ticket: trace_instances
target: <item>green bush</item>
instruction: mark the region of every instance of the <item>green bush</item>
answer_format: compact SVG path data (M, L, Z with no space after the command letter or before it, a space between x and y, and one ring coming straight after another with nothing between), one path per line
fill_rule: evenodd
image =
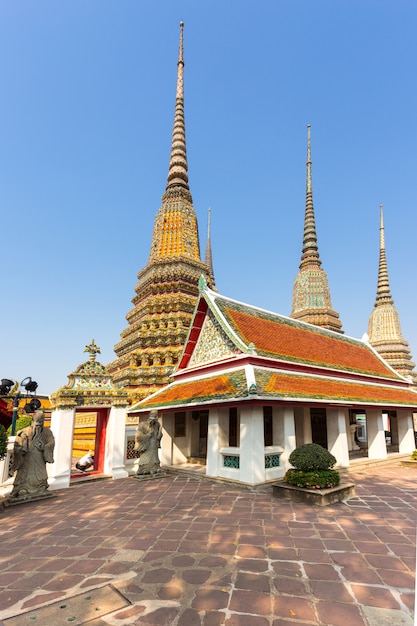
M326 449L318 444L313 443L309 443L300 446L294 450L292 452L289 457L289 461L292 466L298 470L306 472L310 472L318 470L327 470L333 467L336 462L336 458Z
M16 424L15 435L19 431L25 428L31 424L32 422L32 416L21 416L16 420ZM12 426L10 425L7 430L8 435L10 436L11 434L11 430Z
M415 450L411 455L411 460L417 460L417 450Z
M0 425L0 460L4 458L6 456L7 450L7 444L8 438L5 427L1 424Z
M338 486L340 482L340 474L335 470L330 470L305 471L294 469L289 469L286 473L284 479L287 483L298 487L310 489L319 489L330 488Z

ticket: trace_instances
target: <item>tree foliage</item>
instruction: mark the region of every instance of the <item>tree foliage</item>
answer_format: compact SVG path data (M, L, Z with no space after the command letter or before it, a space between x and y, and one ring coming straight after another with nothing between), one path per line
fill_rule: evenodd
M8 438L5 427L1 424L0 425L0 460L4 458L5 458L7 451L7 446Z

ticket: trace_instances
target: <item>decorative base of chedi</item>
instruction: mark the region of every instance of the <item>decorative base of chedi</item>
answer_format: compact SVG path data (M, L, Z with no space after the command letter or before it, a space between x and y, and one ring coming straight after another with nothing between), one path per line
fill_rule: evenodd
M324 489L309 489L297 487L284 482L273 484L273 495L277 497L284 498L297 502L300 502L317 506L324 506L343 501L355 496L355 487L354 483L342 483L335 487Z

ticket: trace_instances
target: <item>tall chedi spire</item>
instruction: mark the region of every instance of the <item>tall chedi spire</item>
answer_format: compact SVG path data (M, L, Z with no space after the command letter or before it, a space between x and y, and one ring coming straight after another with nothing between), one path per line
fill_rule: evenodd
M391 295L386 257L383 212L383 208L380 204L380 245L377 290L375 305L369 319L368 328L368 341L391 366L402 375L411 379L417 385L417 372L413 371L414 366L409 348L408 342L404 339L401 331L399 315Z
M188 183L188 170L184 114L184 78L183 25L181 21L177 77L175 112L167 182L161 205L155 218L150 254L148 263L138 274L139 281L135 289L136 294L132 300L134 307L126 316L129 325L121 334L121 340L115 347L117 358L107 366L115 382L128 388L132 403L141 399L167 383L182 351L198 295L198 281L202 274L210 287L214 284L211 265L201 261L197 220Z
M312 184L311 139L310 125L308 125L307 159L306 200L302 256L299 271L294 282L291 317L300 320L328 329L342 333L342 325L338 313L332 309L327 273L322 269L318 249L313 201Z

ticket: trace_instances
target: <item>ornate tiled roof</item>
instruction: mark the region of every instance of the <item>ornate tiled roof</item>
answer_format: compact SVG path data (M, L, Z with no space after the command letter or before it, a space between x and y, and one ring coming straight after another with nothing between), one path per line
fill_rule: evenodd
M348 404L352 406L417 407L417 392L400 376L367 344L358 340L234 301L212 291L200 280L201 292L181 361L171 384L131 408L136 411L145 411L153 408L168 409L234 401L257 400L265 402L285 402L292 401L313 403Z
M228 299L213 292L207 291L210 296L210 300L219 310L226 325L233 331L241 346L248 350L251 343L255 349L257 354L289 362L307 364L339 370L346 370L379 377L397 378L395 372L364 342L288 318Z
M299 271L294 282L291 317L325 328L342 333L342 325L337 312L332 309L330 290L326 272L322 269L318 249L312 190L312 171L310 125L308 125L306 199L302 256Z

